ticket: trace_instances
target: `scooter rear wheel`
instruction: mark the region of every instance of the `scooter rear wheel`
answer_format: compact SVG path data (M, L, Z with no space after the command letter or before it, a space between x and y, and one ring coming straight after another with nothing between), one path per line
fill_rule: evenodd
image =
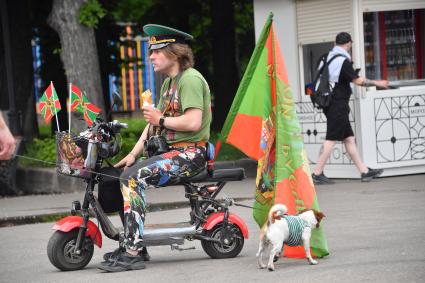
M206 240L201 240L201 243L204 250L211 258L215 258L219 259L236 257L241 251L244 245L244 238L242 233L238 226L234 224L229 223L226 229L226 232L229 237L227 237L228 243L222 245L218 243ZM204 236L210 237L219 241L223 232L222 228L223 226L222 224L217 224L213 229L204 232Z
M85 267L90 261L93 255L94 251L94 246L93 242L90 237L85 237L81 251L81 255L77 255L74 251L78 234L78 228L68 232L56 231L54 233L51 237L48 243L47 247L47 251L48 257L50 261L54 266L63 271L68 271L79 270Z

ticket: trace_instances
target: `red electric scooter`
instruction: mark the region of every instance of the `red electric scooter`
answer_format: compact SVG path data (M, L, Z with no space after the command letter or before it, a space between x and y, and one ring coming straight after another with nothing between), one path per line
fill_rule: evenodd
M48 242L47 253L50 261L54 266L63 271L78 270L84 268L90 261L93 255L95 245L102 247L102 230L104 235L111 239L122 242L123 234L111 222L94 193L96 185L101 182L103 177L101 168L104 161L118 153L120 149L119 131L123 128L127 128L126 124L117 121L109 122L103 122L97 119L92 126L78 136L71 136L68 132L57 133L58 162L58 172L70 176L84 178L86 185L84 200L82 204L78 201L73 201L71 212L72 216L68 216L58 221L53 227L55 231ZM214 170L206 168L201 172L190 178L181 178L179 185L183 186L190 205L189 221L181 223L154 225L145 228L143 236L145 246L170 245L172 250L184 250L181 246L186 241L200 240L204 250L211 258L229 258L236 257L242 250L244 243L244 239L248 238L248 228L242 219L228 210L233 203L232 199L219 200L215 199L228 181L237 181L245 178L244 168ZM90 219L93 215L100 224L101 230Z

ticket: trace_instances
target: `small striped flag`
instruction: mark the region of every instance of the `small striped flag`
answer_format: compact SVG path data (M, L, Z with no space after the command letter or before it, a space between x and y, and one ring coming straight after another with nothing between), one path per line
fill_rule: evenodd
M71 85L71 112L73 112L77 111L83 113L85 119L89 126L91 126L99 113L101 112L101 109L94 105L95 104L90 103L86 95L83 94L79 88L74 85Z
M49 87L46 89L39 101L39 110L42 114L47 124L48 124L53 117L53 116L61 110L61 107L58 96L55 89L53 85L53 83L50 83Z

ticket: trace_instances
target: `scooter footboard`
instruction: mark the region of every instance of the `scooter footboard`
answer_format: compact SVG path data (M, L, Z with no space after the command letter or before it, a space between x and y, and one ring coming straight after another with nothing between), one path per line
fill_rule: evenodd
M145 246L170 245L174 244L181 245L184 243L184 239L189 236L194 236L196 233L196 226L185 222L183 223L160 224L154 225L146 225L143 235L143 238Z
M209 230L213 229L213 228L224 220L224 212L220 212L218 213L213 213L209 215L206 222L203 226L204 230ZM228 221L238 226L241 231L244 238L248 240L248 230L247 226L242 218L241 219L238 215L231 213L229 213Z
M78 229L81 225L83 221L83 218L79 216L68 216L56 222L52 229L55 230L64 232L68 232L74 229ZM99 229L96 224L95 225L92 221L88 220L87 225L86 236L89 236L96 245L100 248L102 247L102 238L101 233Z

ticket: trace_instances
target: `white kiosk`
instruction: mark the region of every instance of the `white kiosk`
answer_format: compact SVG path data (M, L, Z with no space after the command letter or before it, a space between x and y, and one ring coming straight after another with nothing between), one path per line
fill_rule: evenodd
M273 11L275 29L279 40L287 69L290 83L297 102L297 111L304 137L305 144L309 158L314 167L326 132L326 119L320 111L314 108L305 92L305 85L311 82L316 72L315 68L318 58L332 48L336 34L342 31L349 32L353 38L352 56L355 68L361 68L360 74L371 79L389 79L393 89L385 90L355 87L350 104L351 109L350 118L362 159L371 168L385 168L384 176L425 173L425 1L419 0L254 0L254 15L256 35L258 36L269 13ZM360 178L359 173L347 155L342 144L338 143L325 169L327 176L334 178Z

